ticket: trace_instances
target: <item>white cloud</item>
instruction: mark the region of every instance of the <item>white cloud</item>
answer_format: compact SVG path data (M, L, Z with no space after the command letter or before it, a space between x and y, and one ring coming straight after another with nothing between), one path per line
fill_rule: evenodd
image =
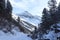
M48 8L47 2L49 1L47 0L10 0L11 4L12 4L14 10L12 11L16 10L14 8L21 9L22 9L23 12L25 10L28 11L32 14L37 15L43 15L41 14L44 7ZM17 12L18 14L18 9ZM20 10L19 12L21 12ZM58 2L59 2L59 1L58 0Z
M29 4L35 0L32 1L24 0L23 0L20 2L21 1L17 2L13 0L10 0L11 3L13 7L17 8L21 9L19 8L26 10L30 7L28 6L32 4Z

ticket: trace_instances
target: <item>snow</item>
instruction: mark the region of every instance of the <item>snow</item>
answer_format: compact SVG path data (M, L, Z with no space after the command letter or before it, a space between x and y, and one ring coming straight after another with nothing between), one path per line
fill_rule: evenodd
M5 33L2 31L0 31L0 40L32 40L32 39L26 36L28 35L21 32L15 31L17 30L11 30L15 33L13 34L9 33Z
M30 26L22 21L22 22L24 25L24 27L31 31L34 31L34 27Z
M33 15L27 11L24 11L24 12L17 14L20 16L29 17L33 17Z
M40 17L35 16L35 17L29 13L24 13L26 14L22 13L21 15L22 16L18 16L13 13L12 16L12 17L16 22L18 18L19 17L20 17L20 21L25 21L37 27L38 29L38 24L41 22ZM25 17L26 15L27 17ZM27 16L27 15L28 15L29 16ZM34 29L33 28L33 30L34 30Z
M42 35L44 36L44 39L56 40L57 40L57 37L60 37L60 32L58 33L53 32L55 31L51 31L47 34Z
M12 18L16 20L17 22L18 16L14 14L13 14L12 13Z
M40 20L33 18L27 18L23 17L25 18L20 18L23 20L34 25L38 27L38 25L40 22Z
M36 15L33 15L27 11L24 11L24 12L17 14L20 18L20 19L29 23L33 25L38 27L38 25L41 21L41 17Z
M53 40L57 40L56 37L57 39L56 33L55 35L54 31L50 31L49 33L44 35L44 38L47 39Z
M45 39L56 40L57 40L57 37L60 37L60 32L56 33L55 34L55 30L49 30L49 33L48 34L44 34L43 37ZM59 26L59 27L56 28L59 30L60 30L60 26L60 22L56 24L58 25L56 26ZM53 29L54 24L51 26Z
M57 37L60 37L60 31L58 34L57 32Z

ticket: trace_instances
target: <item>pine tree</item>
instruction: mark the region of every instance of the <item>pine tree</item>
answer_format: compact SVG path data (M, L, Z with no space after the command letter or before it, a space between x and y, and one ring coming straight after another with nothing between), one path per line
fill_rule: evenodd
M58 9L60 12L60 4L59 2Z
M18 22L19 24L20 22L20 18L19 16L17 20Z
M48 3L50 10L55 11L57 2L55 1L57 0L49 0Z
M48 3L50 10L49 11L51 15L51 17L53 21L53 23L56 23L57 21L55 17L56 17L57 9L56 3L57 4L56 0L49 0Z
M58 22L60 22L60 3L58 7L55 5L57 4L56 0L49 0L48 3L50 10L49 8L49 12L45 7L43 10L42 21L43 22L39 24L39 30L38 28L39 32L39 36L40 34L39 38L40 36L39 40L44 36L41 36L45 33L47 33L47 29L48 31L51 27L51 25L56 24ZM53 26L55 27L55 32L60 31L58 30L57 29L58 26L57 25Z
M58 6L57 16L55 17L57 17L57 21L60 21L60 2Z
M35 29L32 34L31 38L34 40L37 39L37 38L38 34L37 36L38 32L38 31L36 27L35 28Z
M0 17L3 16L3 12L4 8L5 4L4 6L4 0L0 0Z
M9 0L7 0L7 3L5 4L5 2L6 0L0 0L0 17L2 17L8 19L8 20L11 20L12 17L12 14L11 13L12 13L12 7L10 3ZM7 5L7 6L6 5ZM4 11L4 12L3 12Z
M51 18L50 14L46 8L45 7L43 11L42 22L41 26L44 30L44 31L49 29L51 27L49 27L51 24L52 19Z
M5 9L6 11L5 11L6 15L5 15L10 22L12 20L12 6L11 6L11 3L9 2L9 0L7 0L7 4L6 4L7 5ZM6 15L7 15L7 16Z
M42 38L43 38L43 34L46 33L44 34L48 33L46 31L50 29L51 19L51 17L49 11L45 8L44 7L42 14L43 12L42 19L42 24L41 22L38 30L39 32L39 40Z
M1 26L2 29L5 28L6 30L11 31L12 29L11 30L12 27L10 22L11 22L11 19L12 19L12 7L11 4L9 0L7 0L7 3L5 4L5 2L6 0L0 0L0 23L2 26ZM6 25L9 25L9 26L6 26ZM6 20L8 20L6 21ZM7 6L6 6L7 5ZM9 21L9 22L8 22Z

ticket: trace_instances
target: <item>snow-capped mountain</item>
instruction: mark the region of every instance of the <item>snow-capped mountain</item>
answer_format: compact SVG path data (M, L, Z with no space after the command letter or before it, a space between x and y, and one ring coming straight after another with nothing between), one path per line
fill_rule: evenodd
M18 16L27 17L32 18L34 16L31 14L27 11L17 14Z
M41 17L39 16L30 14L28 11L24 11L24 12L17 14L21 19L25 21L34 25L38 27L38 25L41 21Z

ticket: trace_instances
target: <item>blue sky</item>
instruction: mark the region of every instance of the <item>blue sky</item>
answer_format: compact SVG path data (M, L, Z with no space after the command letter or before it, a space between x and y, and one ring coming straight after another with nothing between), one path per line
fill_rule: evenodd
M44 8L48 8L48 3L47 5L48 0L10 0L11 3L13 7L13 13L17 14L15 13L21 13L25 11L27 11L33 15L37 15L41 16L42 14L43 7ZM58 2L59 4L59 0L57 0Z

